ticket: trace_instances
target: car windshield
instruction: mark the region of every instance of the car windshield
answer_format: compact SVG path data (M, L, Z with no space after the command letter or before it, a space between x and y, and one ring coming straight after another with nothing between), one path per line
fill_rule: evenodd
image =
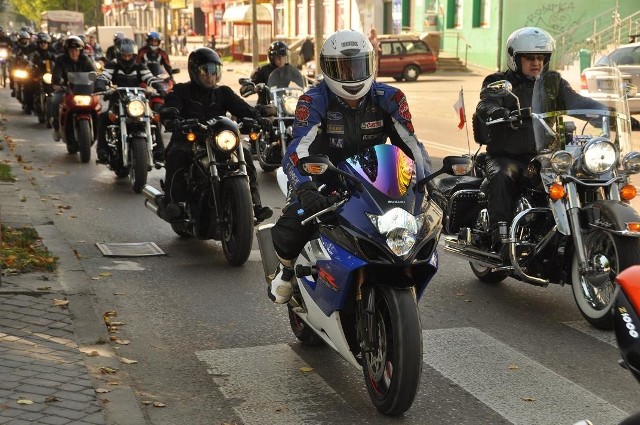
M619 48L610 53L610 54L599 59L596 63L597 66L605 66L628 65L640 65L640 44L635 46L628 46Z

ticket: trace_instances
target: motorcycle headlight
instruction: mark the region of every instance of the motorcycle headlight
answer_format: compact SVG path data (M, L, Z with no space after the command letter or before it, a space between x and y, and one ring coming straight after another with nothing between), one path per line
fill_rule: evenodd
M290 96L283 99L283 104L284 110L287 114L288 115L295 115L295 111L297 106L297 102L298 100L296 97Z
M553 170L558 174L566 174L570 169L573 163L573 156L567 151L562 150L554 153L551 158L550 161Z
M140 100L136 100L138 99L130 101L127 105L127 109L126 107L128 114L132 117L139 117L145 114L145 103Z
M73 97L73 101L76 106L87 106L91 105L92 97L88 95L74 95Z
M615 166L617 156L616 149L612 143L606 139L602 138L597 138L588 142L585 146L582 155L582 165L585 171L591 174L603 174L611 170Z
M0 59L6 59L8 55L6 49L0 49Z
M239 139L235 133L229 130L224 130L215 136L215 141L217 148L223 151L228 152L236 149L239 143Z
M28 73L26 70L22 69L16 69L13 74L15 79L24 79L28 78Z
M43 82L48 85L50 85L52 82L52 74L50 73L45 73L42 77Z
M406 211L400 208L394 208L380 216L367 213L367 215L378 231L387 238L386 242L388 246L395 255L400 256L406 255L415 245L418 228L418 224L416 218Z
M622 161L623 167L626 173L631 174L637 174L640 170L640 152L634 152L636 151L627 153L624 157Z

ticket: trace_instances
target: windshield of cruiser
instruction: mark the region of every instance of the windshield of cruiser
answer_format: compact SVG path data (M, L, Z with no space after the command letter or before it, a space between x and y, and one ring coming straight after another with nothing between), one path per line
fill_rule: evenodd
M618 147L621 155L633 149L634 142L631 137L631 122L627 103L624 93L625 86L619 70L614 67L598 67L599 89L597 93L591 93L589 97L582 96L574 91L558 72L550 71L542 73L536 80L532 102L532 117L537 150L539 153L556 151L560 149L565 149L568 144L584 141L591 137L607 137Z

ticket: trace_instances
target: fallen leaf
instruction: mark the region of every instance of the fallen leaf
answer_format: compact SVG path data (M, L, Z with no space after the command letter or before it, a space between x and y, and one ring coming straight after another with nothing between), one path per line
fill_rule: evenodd
M51 287L50 286L46 286L44 287L40 287L36 289L42 291L47 291L51 289Z
M69 304L69 300L66 300L54 299L52 303L53 306L66 306Z
M91 280L100 280L100 277L91 277Z
M468 299L463 300L466 302L472 302L472 300Z
M23 405L30 405L34 403L32 400L26 399L21 399L17 400L17 403Z
M113 295L126 295L126 292L114 292Z
M117 381L108 381L107 384L110 385L115 386L119 385L119 382Z
M153 402L146 400L145 400L141 402L143 403L141 404L145 405L149 405Z
M122 357L121 356L120 361L121 363L128 364L134 364L139 363L137 362L139 361L130 359Z
M98 388L94 391L97 393L108 393L112 391L109 389L102 388Z
M47 396L45 399L45 403L61 401L60 400L58 397L54 396Z
M463 296L466 295L462 292L458 292L454 295L459 296Z
M110 272L102 272L98 274L99 276L103 277L107 277L112 275L112 273Z
M513 370L518 370L519 368L519 366L515 364L510 364L508 367L508 369Z
M124 322L116 321L112 321L109 323L113 326L122 326L126 324Z
M313 371L314 369L310 367L304 367L300 368L300 371L304 373L307 373Z
M120 345L129 345L130 343L130 341L128 340L124 340L116 339L114 342Z
M523 399L522 400L530 402L532 402L536 401L536 399L532 397L526 396L521 398Z
M117 369L112 368L103 366L98 368L101 374L112 374L117 373Z
M159 402L154 402L153 405L155 407L166 407L166 404Z
M119 338L115 335L110 335L109 339L112 341L115 341Z

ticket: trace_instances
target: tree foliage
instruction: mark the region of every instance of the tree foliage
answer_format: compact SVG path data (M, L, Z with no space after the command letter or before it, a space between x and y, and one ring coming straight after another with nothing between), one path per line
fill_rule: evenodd
M101 4L101 0L31 0L27 1L23 0L9 0L13 6L15 11L27 19L36 23L36 27L39 28L41 13L48 10L61 10L78 11L83 13L85 17L85 24L90 26L95 25L99 15L99 9Z

